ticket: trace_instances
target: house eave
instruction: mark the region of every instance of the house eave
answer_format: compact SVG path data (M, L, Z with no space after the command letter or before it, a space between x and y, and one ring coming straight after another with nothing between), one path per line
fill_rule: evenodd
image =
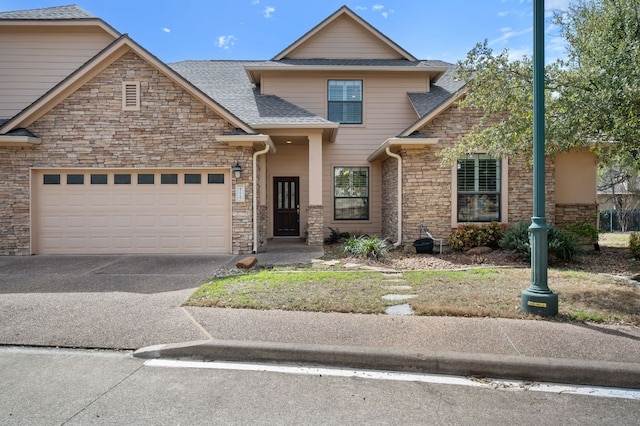
M251 146L257 148L261 143L263 148L269 146L269 152L276 152L276 148L270 136L262 134L250 134L246 135L219 135L215 137L216 141L222 143L226 144L231 147L238 147Z
M391 148L393 147L397 149L418 148L429 146L437 145L440 139L436 138L410 138L397 137L393 138L389 138L370 155L367 159L370 162L387 158L388 156L386 151L387 147Z
M28 136L20 136L4 135L0 135L0 147L27 147L40 144L42 139L36 137Z
M77 19L10 19L0 20L0 26L5 27L57 27L61 28L66 27L98 27L115 39L121 36L121 33L116 30L104 21L98 18L79 18Z
M422 67L390 66L350 65L343 66L337 65L291 65L289 66L246 66L245 69L251 81L256 84L260 82L262 74L266 72L274 72L278 73L285 72L354 72L360 73L365 72L386 72L409 73L416 73L429 74L430 79L434 79L447 71L448 67Z

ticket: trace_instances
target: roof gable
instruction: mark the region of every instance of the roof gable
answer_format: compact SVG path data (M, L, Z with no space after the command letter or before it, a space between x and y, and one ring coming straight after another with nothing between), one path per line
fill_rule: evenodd
M415 62L417 59L368 23L345 5L332 15L323 21L273 58L273 60L322 58L329 59L403 59Z
M45 114L125 54L132 51L191 95L202 102L208 107L236 127L248 133L256 133L251 127L193 85L130 38L125 34L119 38L89 61L70 75L40 98L11 119L0 125L0 134L4 134L18 128L25 128Z

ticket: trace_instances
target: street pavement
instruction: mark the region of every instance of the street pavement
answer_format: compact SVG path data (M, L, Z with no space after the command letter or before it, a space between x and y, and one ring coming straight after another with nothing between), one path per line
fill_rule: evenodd
M556 387L543 384L517 384L425 375L284 366L243 364L239 367L222 363L173 362L165 360L143 361L126 352L94 350L0 347L0 425L314 425L423 425L427 424L450 425L470 424L477 425L538 425L552 422L564 425L636 425L640 414L640 391L620 389L568 386Z
M56 256L0 257L0 345L140 350L136 356L253 361L301 362L349 367L416 371L640 388L640 328L631 326L564 323L545 320L518 320L479 318L428 317L198 308L180 306L196 288L222 268L232 268L239 257L229 255L207 256ZM257 255L261 264L304 263L322 254L318 251L294 249Z

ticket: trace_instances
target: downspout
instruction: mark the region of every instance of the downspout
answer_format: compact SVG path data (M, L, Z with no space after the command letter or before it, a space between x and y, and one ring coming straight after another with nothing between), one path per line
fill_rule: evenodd
M398 232L397 242L392 245L396 248L402 244L402 225L403 213L402 190L403 186L402 185L402 157L399 155L391 152L390 146L386 146L386 154L398 160L398 180L397 187L398 195L397 193L398 201L398 213L397 234Z
M257 157L265 154L269 152L270 146L268 142L265 142L265 147L263 150L254 152L253 157L253 224L253 254L256 254L258 249L258 196L257 173Z

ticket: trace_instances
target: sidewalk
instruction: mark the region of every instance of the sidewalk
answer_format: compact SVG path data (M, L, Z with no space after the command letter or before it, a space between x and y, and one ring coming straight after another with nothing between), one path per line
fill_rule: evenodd
M640 388L640 328L624 326L601 326L545 321L444 317L408 317L402 316L245 310L189 307L184 309L202 328L209 340L154 346L138 350L134 356L145 358L186 358L196 360L211 360L308 363L342 367L425 372L430 373L636 388Z

